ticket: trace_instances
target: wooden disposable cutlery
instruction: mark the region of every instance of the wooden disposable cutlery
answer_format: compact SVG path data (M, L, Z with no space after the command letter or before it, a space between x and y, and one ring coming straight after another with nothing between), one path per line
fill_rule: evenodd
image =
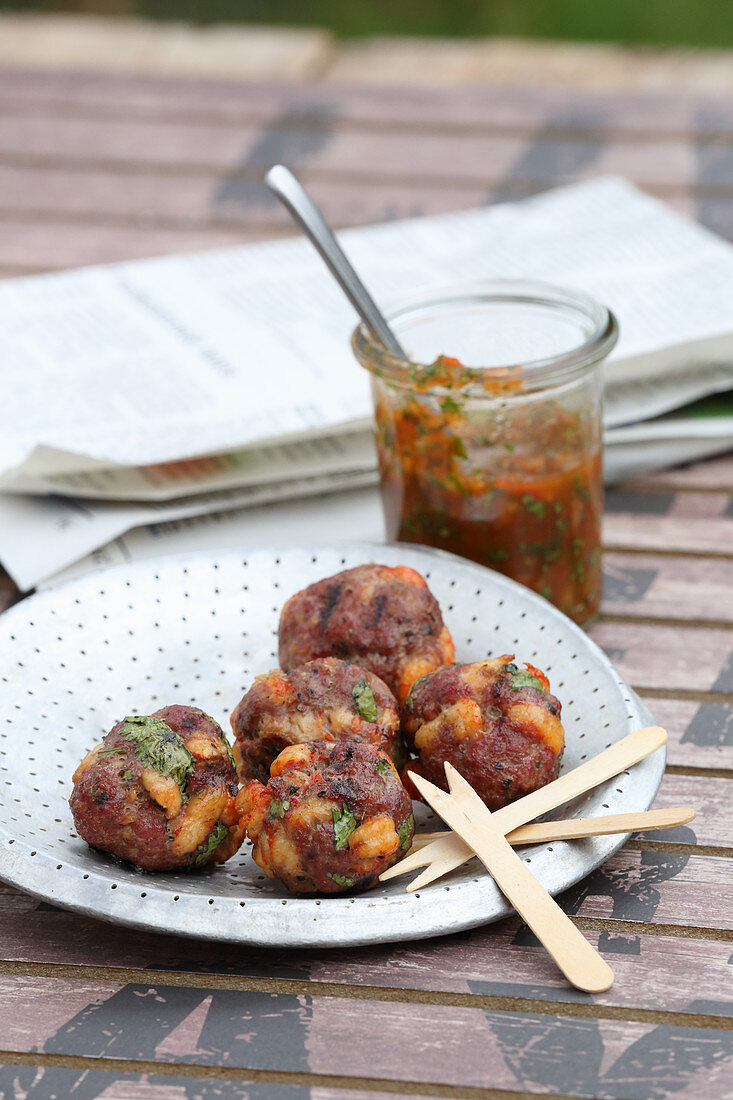
M588 992L602 992L611 986L614 977L611 968L552 898L509 844L500 828L495 827L493 816L473 789L452 766L446 762L445 767L450 793L446 793L418 775L411 775L412 781L425 799L452 829L459 834L479 858L513 906L543 944L570 982L578 988Z
M687 824L695 818L695 811L690 807L683 806L598 817L562 819L524 825L505 835L512 847L530 844L567 840L634 832L652 831ZM455 834L444 831L415 834L410 851L419 851L435 841L443 840ZM403 860L382 874L381 879L396 877L411 868L404 869ZM428 856L427 862L435 862Z
M653 725L634 732L561 777L501 809L492 813L492 827L505 835L512 833L537 818L615 776L666 744L667 734L663 728ZM475 854L471 847L454 831L435 840L418 850L411 851L405 859L380 876L380 882L420 867L427 867L408 887L409 892L420 889L472 858ZM633 825L628 829L611 827L609 831L630 831L638 826ZM544 840L565 838L548 834L538 838ZM537 829L561 824L549 822L532 828ZM519 843L531 843L526 834ZM417 775L410 773L418 789ZM665 821L659 828L671 823ZM671 824L682 824L674 820Z

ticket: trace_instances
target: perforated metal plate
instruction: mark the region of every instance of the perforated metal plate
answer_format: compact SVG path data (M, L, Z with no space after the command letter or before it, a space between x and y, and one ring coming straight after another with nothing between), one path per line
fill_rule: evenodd
M584 633L543 600L505 578L453 556L411 547L362 544L323 548L208 552L122 566L75 581L27 599L0 618L0 638L5 656L0 686L0 878L60 906L140 928L260 945L309 946L361 944L438 935L495 920L510 911L498 889L475 860L422 892L406 895L402 879L355 897L295 898L279 883L266 880L251 858L248 845L229 863L197 873L144 874L90 849L75 834L68 804L74 766L119 718L130 713L147 713L170 703L196 704L228 728L228 715L256 675L277 665L277 622L284 599L304 585L367 560L415 566L428 579L455 640L459 662L510 652L545 669L562 704L567 741L563 770L571 768L651 719L602 653ZM521 853L551 893L567 888L608 858L626 838L609 837L528 847ZM663 773L665 752L661 751L562 811L579 816L641 810L651 805ZM430 812L421 810L417 820L438 827Z

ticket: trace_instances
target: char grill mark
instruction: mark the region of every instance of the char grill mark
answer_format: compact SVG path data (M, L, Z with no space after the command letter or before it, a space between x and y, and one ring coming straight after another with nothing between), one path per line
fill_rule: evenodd
M382 618L386 607L387 599L386 594L377 594L373 602L373 613L371 617L364 625L368 628L376 627Z
M334 610L344 586L340 583L329 586L326 595L326 601L321 611L319 618L319 625L321 629L325 628Z

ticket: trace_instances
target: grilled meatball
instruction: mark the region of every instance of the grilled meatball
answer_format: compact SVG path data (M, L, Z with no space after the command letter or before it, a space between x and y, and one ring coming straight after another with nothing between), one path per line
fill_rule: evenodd
M403 726L408 744L419 758L406 766L444 789L448 789L443 764L449 760L478 793L491 811L496 810L557 778L564 747L564 731L560 719L561 703L550 693L546 676L528 663L522 671L513 661L513 655L471 664L456 664L440 669L414 684L403 706Z
M450 634L443 622L439 606L422 576L412 568L367 564L340 573L315 583L291 597L281 613L279 658L282 668L289 670L314 658L331 655L351 660L379 675L402 702L415 679L454 659L454 648Z
M212 861L223 862L237 851L245 835L239 824L238 783L231 751L219 724L195 707L173 705L148 716L131 716L116 724L100 745L90 751L75 771L70 805L78 834L91 845L151 871L198 867Z
M340 893L353 888L365 889L375 884L380 873L403 857L411 845L414 827L411 801L389 757L374 746L364 743L318 741L290 746L273 762L267 786L253 780L244 790L242 822L253 842L253 857L269 877L278 877L293 893Z
M270 775L270 766L278 754L289 745L319 740L335 741L345 740L371 743L386 752L399 768L404 761L398 704L384 682L368 670L329 656L311 661L287 673L278 670L258 677L233 712L231 722L235 737L234 754L238 773L243 783L254 778L266 783Z

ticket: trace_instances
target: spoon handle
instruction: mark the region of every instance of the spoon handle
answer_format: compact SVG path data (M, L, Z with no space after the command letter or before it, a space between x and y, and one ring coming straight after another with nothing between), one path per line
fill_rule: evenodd
M372 334L381 342L388 352L403 359L408 358L367 290L344 253L320 211L291 172L284 165L274 165L266 175L265 180L269 188L290 212L313 244L350 301Z

